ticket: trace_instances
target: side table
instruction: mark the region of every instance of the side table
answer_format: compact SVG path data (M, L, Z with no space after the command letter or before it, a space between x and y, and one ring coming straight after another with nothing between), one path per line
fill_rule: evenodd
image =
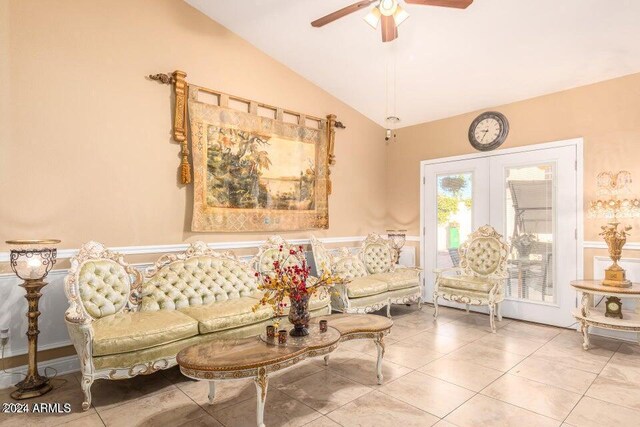
M640 299L640 284L634 284L630 287L626 288L608 286L602 285L601 281L591 280L579 280L570 282L576 290L582 293L581 306L577 309L573 311L572 315L579 321L582 334L583 334L583 348L588 351L589 345L589 327L592 326L605 329L640 333L640 303L635 310L622 310L623 319L613 318L605 316L605 310L593 306L594 296L601 296L605 297L612 296L629 299Z

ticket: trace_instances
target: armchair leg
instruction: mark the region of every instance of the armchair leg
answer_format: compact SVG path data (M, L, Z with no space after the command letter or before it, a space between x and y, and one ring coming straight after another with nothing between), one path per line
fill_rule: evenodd
M420 296L418 300L418 309L421 310L422 308L422 296Z
M495 306L494 304L490 304L489 307L490 325L492 332L492 333L496 333L495 318Z
M81 387L84 393L84 400L82 406L83 412L89 409L91 405L92 398L90 389L94 381L93 377L90 375L83 375L81 382Z
M466 304L466 312L468 315L470 306L469 304Z
M438 314L438 299L439 297L435 292L433 296L434 310L434 319L437 320Z
M391 318L391 305L390 300L387 305L387 312L386 316L389 318Z

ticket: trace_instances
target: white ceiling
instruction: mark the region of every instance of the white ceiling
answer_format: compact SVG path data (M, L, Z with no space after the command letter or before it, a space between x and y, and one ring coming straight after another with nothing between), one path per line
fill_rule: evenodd
M401 119L399 126L406 126L529 98L640 71L640 0L477 0L466 10L410 5L404 7L412 16L399 27L399 39L382 44L379 30L375 31L363 21L364 11L354 13L322 28L311 28L310 21L352 3L356 0L184 0L287 66L383 126L388 115L398 115ZM395 112L393 103L393 70L394 62L396 71Z

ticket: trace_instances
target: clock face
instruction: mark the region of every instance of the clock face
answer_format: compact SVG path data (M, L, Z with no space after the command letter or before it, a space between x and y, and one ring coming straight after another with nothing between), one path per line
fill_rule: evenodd
M618 311L619 307L617 303L615 302L610 302L606 305L608 305L608 309L613 312L614 312Z
M498 147L505 141L509 129L508 122L505 116L497 112L486 112L477 117L470 126L469 131L469 141L473 147L481 151L487 151L492 150Z

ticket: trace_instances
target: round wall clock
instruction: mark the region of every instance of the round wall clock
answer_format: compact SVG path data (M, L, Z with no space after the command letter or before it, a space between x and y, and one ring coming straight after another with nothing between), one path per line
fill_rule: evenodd
M471 144L475 149L482 151L489 151L497 148L505 142L509 129L509 125L505 116L498 112L489 111L481 114L473 121L469 128L468 137Z

